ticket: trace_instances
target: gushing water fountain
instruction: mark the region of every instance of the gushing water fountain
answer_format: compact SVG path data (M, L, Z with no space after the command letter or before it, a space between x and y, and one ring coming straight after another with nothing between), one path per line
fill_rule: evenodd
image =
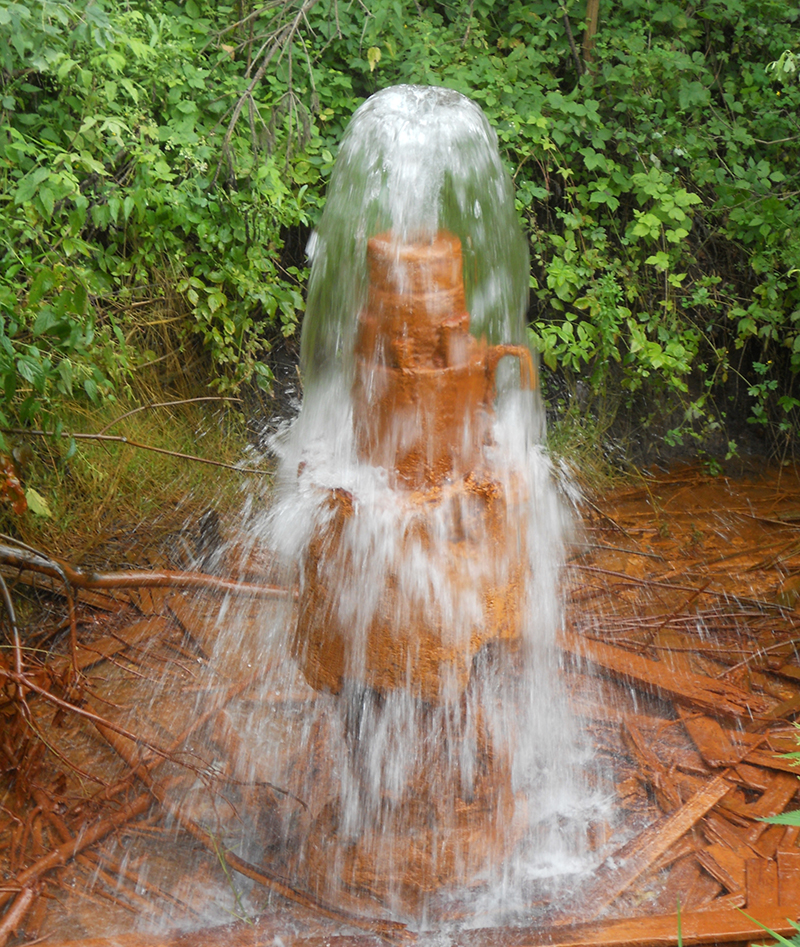
M565 517L541 443L542 415L531 354L523 343L528 281L527 250L515 216L511 184L500 162L495 136L479 108L450 90L401 85L376 94L359 109L347 130L332 178L325 211L310 249L313 264L301 351L306 393L300 415L280 440L281 466L269 538L300 571L299 609L286 647L319 697L296 725L296 743L316 748L302 766L282 775L306 809L286 828L292 876L329 899L362 899L419 922L442 916L465 890L487 896L487 910L541 877L559 875L580 861L586 801L577 782L577 742L559 683L553 636L560 620L558 585Z

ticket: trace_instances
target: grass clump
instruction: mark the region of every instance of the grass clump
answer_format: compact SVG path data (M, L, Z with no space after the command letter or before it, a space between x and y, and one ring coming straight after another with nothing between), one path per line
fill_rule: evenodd
M101 567L98 559L108 558L111 568L124 563L141 564L146 549L199 520L209 509L223 517L239 507L244 474L233 468L241 464L248 439L240 401L206 394L177 399L174 392L152 388L135 398L132 393L114 403L95 406L71 404L64 414L64 433L77 436L46 437L25 433L9 436L23 488L29 498L27 511L17 515L7 503L0 513L0 529L23 542L69 560ZM83 438L89 434L126 441ZM104 555L100 550L110 544L116 550Z

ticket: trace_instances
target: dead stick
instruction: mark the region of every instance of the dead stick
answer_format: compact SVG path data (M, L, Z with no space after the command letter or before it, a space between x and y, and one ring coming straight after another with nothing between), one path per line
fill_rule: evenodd
M19 893L0 924L0 947L4 946L11 935L15 933L24 920L25 916L32 905L36 894L33 886L23 888Z
M241 693L256 680L257 674L252 676L236 684L230 688L202 714L195 717L179 736L168 746L164 755L152 756L148 758L143 757L131 770L129 774L113 786L98 794L97 798L112 798L130 786L131 778L139 775L142 770L151 778L154 772L165 760L169 758L174 760L173 756L190 736L216 714L225 708L229 702Z
M62 843L74 842L74 838L70 829L66 824L53 810L52 802L41 789L33 789L34 798L47 820L59 835ZM76 856L77 863L91 871L113 891L119 888L120 876L124 873L119 865L116 878L109 873L99 856L87 851ZM156 904L154 900L150 900L129 889L124 895L143 913L158 913L162 918L166 918L166 912ZM112 893L111 900L127 908L127 904L119 900ZM126 873L130 881L130 873ZM140 879L134 879L138 884ZM156 888L156 895L160 894ZM152 894L153 889L149 886Z
M777 611L784 614L791 614L793 609L788 606L784 606L777 603L756 599L731 595L727 592L710 589L707 584L700 589L694 587L653 579L641 579L616 571L578 563L567 563L567 568L599 575L607 576L623 580L622 584L647 588L660 588L702 594L719 599L728 604L748 604L757 607L761 613L769 611Z
M287 587L238 582L202 573L162 571L158 572L86 573L66 563L47 558L5 545L0 545L0 562L21 569L61 577L74 587L88 589L157 588L169 587L213 591L271 599L289 598L296 595L296 590Z
M150 805L152 798L149 793L145 793L115 816L100 823L87 833L80 833L77 841L65 838L62 844L17 876L15 883L24 889L27 882L35 880L53 868L64 864L79 853L105 836L116 827L135 817ZM156 787L150 775L166 758L177 750L193 731L221 709L238 694L252 684L255 675L229 688L219 702L193 721L160 758L139 761L133 766L131 775L140 775L143 770L147 776L144 780L151 789ZM52 820L57 820L56 829L63 835L70 833L65 824L52 813L46 803L46 798L43 793L38 804ZM0 892L0 907L13 896L14 892ZM173 778L164 791L164 795L180 780ZM128 787L130 781L126 780L117 785L120 790ZM104 735L108 742L111 731L110 727ZM91 715L95 722L101 718Z
M12 635L12 643L14 659L14 671L21 678L23 671L22 646L17 623L15 611L5 580L0 575L0 589ZM24 720L29 720L29 711L25 699L25 691L17 684L16 693L16 698L19 702Z
M241 403L242 399L223 396L203 396L193 398L177 400L168 402L147 404L139 406L129 411L110 422L99 432L99 436L105 434L109 429L125 419L137 413L158 408L176 406L193 403L213 401L221 401Z
M101 820L85 830L73 841L61 844L28 868L19 873L14 880L21 889L25 889L53 868L64 865L76 855L147 810L153 802L153 795L148 791L135 798L132 802L125 804L113 815ZM0 892L0 907L10 899L14 892ZM181 780L173 778L164 790L171 788Z
M136 887L141 887L150 899L160 899L167 902L189 914L201 919L204 917L201 913L168 892L147 881L143 873L135 872L123 867L122 863L115 859L111 859L92 851L88 851L79 857L93 867L96 866L115 879L115 884L119 885L119 879L124 878ZM148 909L154 905L154 900L146 901L145 907ZM126 891L126 896L131 897L130 891ZM160 908L162 914L166 913Z
M73 684L77 684L80 678L77 660L77 626L72 588L67 581L65 588L68 610L70 633L70 642L73 671ZM19 637L13 605L4 578L0 574L0 588L13 633L15 657L15 670L18 675L22 675L21 647L19 641Z
M663 619L660 624L653 628L642 643L646 647L652 644L653 640L662 629L673 619L688 608L690 604L704 592L710 586L711 582L709 579L702 587L691 593L688 597L682 604L667 614Z
M93 713L77 705L59 698L46 689L36 684L24 674L20 675L9 671L0 666L0 678L5 678L13 683L28 689L38 694L48 701L65 710L70 711L89 720L96 725L102 725L113 731L118 733L135 743L146 747L157 754L166 758L171 758L169 751Z

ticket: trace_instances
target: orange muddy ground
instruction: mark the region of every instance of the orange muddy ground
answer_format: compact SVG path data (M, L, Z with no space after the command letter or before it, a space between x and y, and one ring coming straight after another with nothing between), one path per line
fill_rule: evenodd
M800 712L800 480L792 467L739 477L713 477L697 466L648 477L588 503L568 563L568 620L560 643L566 654L565 684L598 752L613 764L620 818L639 828L604 863L581 898L581 914L539 927L451 932L449 943L471 945L677 944L679 902L683 944L763 942L757 920L787 935L800 915L800 828L764 823L761 819L800 806L796 769L781 755L798 750L794 720ZM0 945L81 943L86 947L169 945L423 942L399 926L372 920L357 902L326 906L282 883L275 863L252 866L228 857L216 840L247 812L256 812L256 830L268 837L271 814L285 803L272 786L239 786L225 765L236 744L236 703L247 701L254 673L246 639L210 679L197 673L213 647L221 591L168 588L77 592L74 660L85 680L75 688L67 634L69 611L59 582L5 565L5 580L49 603L51 618L24 638L22 651L5 646L0 659ZM256 627L268 608L275 620L292 621L292 600L254 595L238 596ZM316 696L299 678L269 698L293 713ZM170 800L189 791L196 800L178 813ZM201 688L203 718L186 713ZM250 583L269 583L268 571L248 574ZM148 696L165 683L156 704Z

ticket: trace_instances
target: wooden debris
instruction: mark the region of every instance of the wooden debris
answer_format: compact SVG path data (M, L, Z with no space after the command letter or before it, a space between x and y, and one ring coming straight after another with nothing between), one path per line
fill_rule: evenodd
M93 644L79 644L76 653L74 661L80 671L85 671L100 663L121 653L133 645L153 640L172 626L167 618L153 616L127 625L109 637L105 637ZM62 673L73 665L73 660L59 655L50 662L50 666L58 673Z
M752 751L747 742L734 744L719 722L709 716L694 714L679 705L678 712L688 732L707 764L712 768L727 767L734 765L746 757Z
M776 907L778 903L778 884L777 863L771 859L763 858L748 858L745 863L747 902L748 908L761 913L763 909Z
M638 654L592 639L579 638L574 634L564 634L559 643L564 651L589 661L623 679L645 686L653 692L678 698L687 705L717 715L742 719L763 716L775 707L775 702L760 695L745 692L740 688L723 681L686 673L675 674L664 662L657 662Z
M778 904L787 911L796 913L800 904L800 851L778 851L776 856L778 880Z
M588 920L596 917L652 865L655 860L691 828L731 790L731 784L722 776L715 776L706 786L679 809L664 817L612 854L595 873L594 881L581 897L581 916Z
M450 932L453 947L667 947L678 942L678 917L671 912L680 895L683 945L764 941L768 936L752 918L788 936L800 910L800 828L768 825L761 819L798 805L798 767L779 755L799 749L789 720L800 713L800 615L786 597L788 568L800 568L787 544L779 564L775 538L800 497L800 479L794 477L794 492L750 483L746 503L737 499L739 487L687 472L630 494L590 523L593 539L570 569L587 582L575 597L563 649L576 660L565 667L565 681L575 689L573 704L604 759L614 767L619 812L651 824L607 857L569 915L547 916L530 927ZM42 557L0 547L2 574L57 594L68 587L80 592L81 609L69 608L74 652L40 658L19 647L0 660L0 853L0 947L53 932L50 907L75 900L75 916L94 917L111 905L120 915L161 915L162 932L72 939L72 947L270 947L278 936L298 944L373 947L377 938L416 942L403 926L375 923L372 906L320 904L269 863L256 865L219 847L206 825L178 807L172 791L191 782L208 785L212 802L247 777L247 766L226 767L225 753L236 756L236 714L220 715L238 694L251 701L259 669L246 672L233 654L218 677L199 678L196 669L216 647L221 597L230 591L244 602L283 601L291 609L292 590L205 576L170 572L87 574ZM119 855L97 845L118 831L165 849L176 844L175 826L192 839L203 876L236 886L241 874L278 896L276 914L220 928L178 931L200 921L199 906L168 884L149 884ZM175 689L174 697L132 715L140 679L163 676ZM97 889L77 895L64 887L72 865L97 877ZM288 681L277 701L317 700L316 695ZM90 733L106 724L109 744L123 750L124 766ZM116 774L100 790L90 779L113 759ZM156 768L173 757L183 774L157 780ZM243 789L241 797L267 806L275 796ZM218 759L202 758L209 733ZM77 752L91 742L98 766ZM80 688L69 690L70 674L85 677ZM255 604L248 618L257 628L259 613ZM91 607L100 618L83 627ZM14 781L37 791L8 790ZM174 755L190 743L202 749ZM204 709L195 718L189 701Z
M735 850L724 844L718 842L707 846L697 853L698 860L708 873L715 878L732 894L744 894L746 883L746 860Z
M130 802L123 804L114 814L86 827L81 835L74 839L57 846L29 867L17 874L15 881L20 890L29 889L32 884L53 868L64 865L77 854L143 813L152 805L153 800L150 793L143 793ZM8 901L13 892L0 890L0 908Z

